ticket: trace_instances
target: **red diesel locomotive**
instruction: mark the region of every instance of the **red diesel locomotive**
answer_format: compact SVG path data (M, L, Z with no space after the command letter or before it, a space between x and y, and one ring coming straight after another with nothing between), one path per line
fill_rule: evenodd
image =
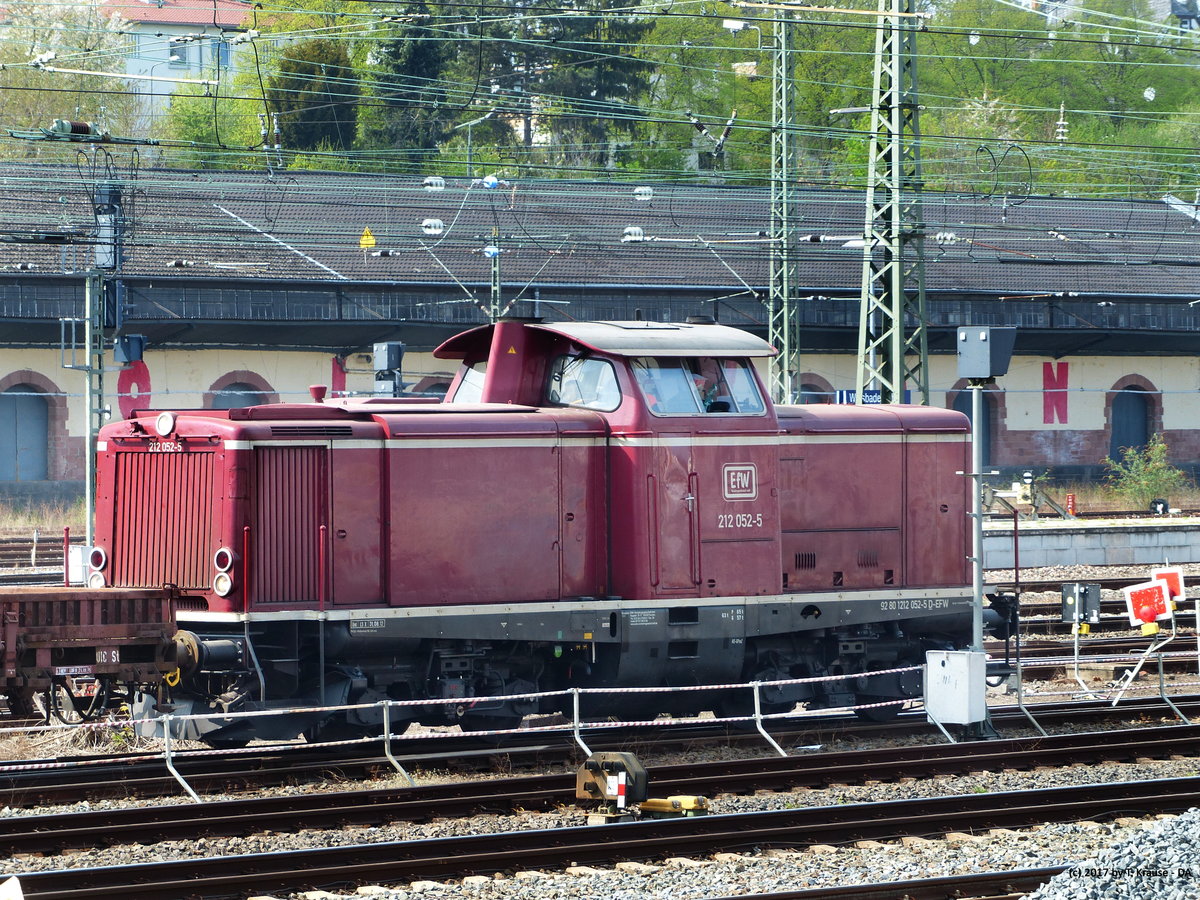
M904 406L772 406L753 365L773 348L745 332L716 324L554 323L510 320L468 331L442 344L435 356L462 361L445 400L348 397L236 409L148 413L104 427L99 439L96 538L90 585L131 589L174 585L181 593L169 701L177 712L210 714L192 734L220 742L379 726L379 709L222 719L226 712L410 699L446 700L412 715L462 717L464 727L513 723L537 704L505 696L574 687L728 684L816 675L845 675L845 679L777 688L765 697L771 708L837 705L920 695L919 676L858 676L862 672L923 661L925 649L963 647L970 637L969 423L956 411ZM625 715L747 703L745 690L714 697L710 692L589 695L592 713L609 697Z

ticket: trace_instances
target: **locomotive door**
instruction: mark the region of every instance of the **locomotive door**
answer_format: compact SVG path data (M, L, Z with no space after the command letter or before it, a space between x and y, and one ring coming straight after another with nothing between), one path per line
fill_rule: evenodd
M337 605L376 605L383 601L383 555L381 551L382 508L386 494L382 484L382 450L377 448L338 449L335 442L330 473L330 520L327 542L330 564L330 602Z
M700 579L698 528L698 477L694 470L690 434L662 434L653 449L648 496L652 505L650 540L651 581L657 591L694 590Z

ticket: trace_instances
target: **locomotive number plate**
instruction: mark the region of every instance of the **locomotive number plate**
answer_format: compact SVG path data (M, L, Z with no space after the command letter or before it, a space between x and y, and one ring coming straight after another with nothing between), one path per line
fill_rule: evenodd
M116 647L111 648L96 648L96 663L100 665L120 663L120 649Z

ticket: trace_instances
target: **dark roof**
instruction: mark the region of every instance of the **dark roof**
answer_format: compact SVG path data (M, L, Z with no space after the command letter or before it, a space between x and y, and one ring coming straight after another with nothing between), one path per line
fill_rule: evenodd
M482 179L446 178L444 190L428 190L422 177L293 172L143 170L135 180L110 174L122 187L129 228L122 271L125 280L164 285L177 278L193 292L289 282L290 294L351 284L359 291L402 292L413 302L425 294L438 311L422 318L438 322L482 320L469 299L486 300L493 265L483 248L497 245L504 298L601 295L647 304L659 297L690 295L696 312L705 300L728 297L745 318L728 324L761 326L769 272L770 197L764 187L711 184L652 184L653 196L645 200L645 184L512 179L489 188ZM1196 206L1155 200L979 196L925 193L926 274L932 321L962 323L956 304L985 302L990 311L979 324L1023 324L1028 311L1036 309L1040 327L1096 329L1109 314L1101 304L1124 304L1120 333L1194 331L1200 244ZM0 242L0 278L32 279L83 271L93 264L95 174L68 168L7 162L0 169L6 214ZM812 306L806 340L821 345L825 327L840 336L857 317L864 207L861 193L804 187L797 191L793 221L805 237L796 244L797 295ZM634 318L624 307L587 316ZM1166 303L1138 319L1138 303ZM1047 324L1049 307L1065 311L1056 324ZM174 319L201 317L176 309Z
M488 283L491 265L482 247L497 243L505 282L730 287L767 284L769 197L764 188L715 185L655 185L652 199L638 200L634 183L516 181L488 189L478 181L449 178L443 191L427 191L418 177L289 172L143 170L135 180L122 179L131 226L124 271L134 275L176 274L273 279ZM1103 294L1193 296L1196 290L1193 268L1200 265L1200 222L1162 201L987 197L925 193L927 280L930 291L1004 295L1060 290ZM97 178L73 170L5 163L0 169L6 214L0 236L73 240L71 246L0 245L0 265L33 262L41 273L79 270L88 264L86 241L95 228L91 191ZM858 289L861 247L844 246L863 232L863 197L846 191L797 190L798 273L805 290ZM423 234L422 222L435 219L445 223L441 234ZM642 228L641 241L623 240L627 228ZM359 248L366 228L375 237L373 248Z

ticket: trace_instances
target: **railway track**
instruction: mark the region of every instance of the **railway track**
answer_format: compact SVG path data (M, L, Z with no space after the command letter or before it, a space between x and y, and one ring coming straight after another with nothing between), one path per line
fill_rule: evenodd
M90 756L51 761L10 762L0 767L0 804L15 808L117 798L145 798L180 795L181 785L167 772L162 758L143 755ZM193 789L201 793L224 792L335 779L361 779L395 771L375 743L344 746L298 745L285 751L269 747L261 752L178 754L172 763ZM395 746L399 762L408 768L439 766L493 768L498 757L524 764L571 764L581 758L569 735L535 735L508 746L486 746L456 738L434 737ZM583 732L591 750L631 750L643 754L693 748L706 743L737 744L763 748L763 738L751 729L734 731L716 725L667 728L606 729ZM779 719L768 724L773 737L785 747L821 745L838 738L894 737L938 733L921 712L914 710L887 724L865 724L850 716L828 716L804 723L783 725ZM1174 716L1167 706L1156 699L1123 699L1116 707L1097 701L1039 704L1028 707L1043 725ZM1028 727L1028 721L1018 708L1000 706L991 710L995 727ZM1200 716L1200 694L1171 698L1186 715Z
M1079 646L1079 659L1081 667L1109 667L1116 673L1136 665L1137 657L1149 646L1147 638L1135 637L1112 637L1106 638L1090 636L1081 638ZM1064 670L1074 666L1074 644L1067 636L1062 640L1053 640L1042 637L1032 639L1027 635L1021 643L1021 664L1023 670ZM1196 646L1194 636L1181 636L1178 643L1167 645L1163 650L1163 671L1168 673L1197 672ZM985 642L985 649L995 661L1003 658L1003 645L995 642ZM1157 654L1147 661L1145 670L1148 676L1154 676L1158 670Z
M893 840L904 836L939 837L950 831L970 832L990 828L1020 828L1048 821L1102 820L1125 814L1179 813L1200 803L1200 777L941 797L627 823L344 846L283 852L193 859L109 867L18 873L26 900L111 897L239 897L251 892L354 889L354 885L463 877L470 874L577 865L611 865L618 861L768 848L801 848L815 843L842 844L862 840Z
M299 820L308 829L374 826L400 821L422 821L492 813L551 809L573 800L577 776L571 773L398 788L269 797L213 802L191 807L184 818L175 805L126 808L0 818L0 854L42 853L121 844L238 836L289 829ZM650 772L653 796L739 794L891 780L1073 764L1084 758L1090 762L1158 759L1195 754L1200 743L1200 726L1181 725L1043 738L810 754L787 758L772 757L655 767Z
M61 531L55 533L41 533L36 540L31 537L0 537L0 569L20 568L43 568L56 567L61 572L63 564L63 537ZM72 546L83 546L82 538L77 537L71 539Z

